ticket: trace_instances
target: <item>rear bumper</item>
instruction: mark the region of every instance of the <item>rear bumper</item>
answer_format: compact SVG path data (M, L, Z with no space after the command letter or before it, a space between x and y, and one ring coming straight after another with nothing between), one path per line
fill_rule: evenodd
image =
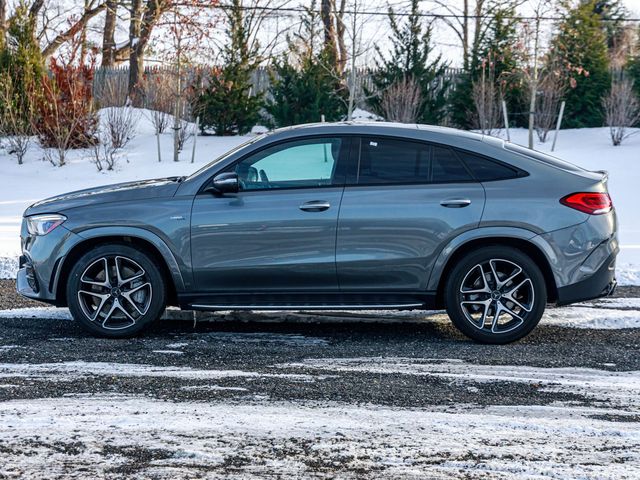
M564 305L606 296L613 294L617 284L615 277L615 264L617 251L608 256L599 268L589 277L581 281L558 289L558 305Z

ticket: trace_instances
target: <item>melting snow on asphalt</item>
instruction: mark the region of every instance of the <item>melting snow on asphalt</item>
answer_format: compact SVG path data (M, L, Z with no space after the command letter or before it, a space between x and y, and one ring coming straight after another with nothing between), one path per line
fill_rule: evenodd
M563 478L631 479L640 476L640 430L637 423L600 419L601 410L560 406L542 407L498 407L476 408L469 406L428 409L401 409L369 405L355 406L336 403L256 402L246 404L170 402L134 396L97 395L49 399L23 400L0 403L0 442L4 450L0 473L10 477L49 478L71 472L95 471L95 476L116 478L127 464L136 463L134 478L179 478L197 471L207 471L207 478L263 478L277 472L282 478L304 478L310 466L317 472L344 472L344 479L373 475L377 478L423 478L428 470L430 478L458 478L464 468L469 478L500 478L520 476Z

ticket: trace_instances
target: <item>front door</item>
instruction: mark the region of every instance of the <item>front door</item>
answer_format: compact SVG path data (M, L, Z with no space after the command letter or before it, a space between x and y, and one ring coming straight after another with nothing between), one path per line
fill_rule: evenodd
M323 137L292 141L272 146L251 154L230 167L225 171L235 171L240 178L241 190L237 195L216 196L204 193L197 196L193 204L191 234L193 271L197 289L201 292L238 292L267 293L271 291L337 291L337 275L335 263L335 246L337 221L343 190L344 176L339 174L339 160L348 150L347 139Z
M483 211L485 196L483 186L474 181L464 165L453 151L447 147L384 137L362 137L360 141L360 149L345 188L339 219L336 257L341 291L356 291L389 292L393 291L424 292L434 262L443 245L463 231L477 227Z

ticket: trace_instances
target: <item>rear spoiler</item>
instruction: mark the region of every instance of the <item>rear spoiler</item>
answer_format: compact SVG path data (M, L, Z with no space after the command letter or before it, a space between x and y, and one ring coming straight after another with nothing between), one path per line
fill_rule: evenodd
M593 172L596 173L598 173L602 175L601 181L604 183L607 183L609 178L609 172L605 170L597 170Z

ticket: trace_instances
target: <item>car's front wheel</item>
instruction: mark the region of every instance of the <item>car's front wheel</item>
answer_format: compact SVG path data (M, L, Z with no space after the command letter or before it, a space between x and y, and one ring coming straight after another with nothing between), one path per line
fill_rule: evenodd
M512 342L525 336L538 324L546 307L547 295L545 280L539 268L529 256L514 248L498 246L482 248L463 257L449 274L446 285L445 298L447 311L454 325L463 333L474 340L484 343L501 344Z
M152 258L141 251L126 245L115 244L99 246L93 249L78 260L70 273L67 283L67 301L71 314L84 328L97 335L115 338L129 337L138 333L160 317L166 306L166 287L161 271Z

